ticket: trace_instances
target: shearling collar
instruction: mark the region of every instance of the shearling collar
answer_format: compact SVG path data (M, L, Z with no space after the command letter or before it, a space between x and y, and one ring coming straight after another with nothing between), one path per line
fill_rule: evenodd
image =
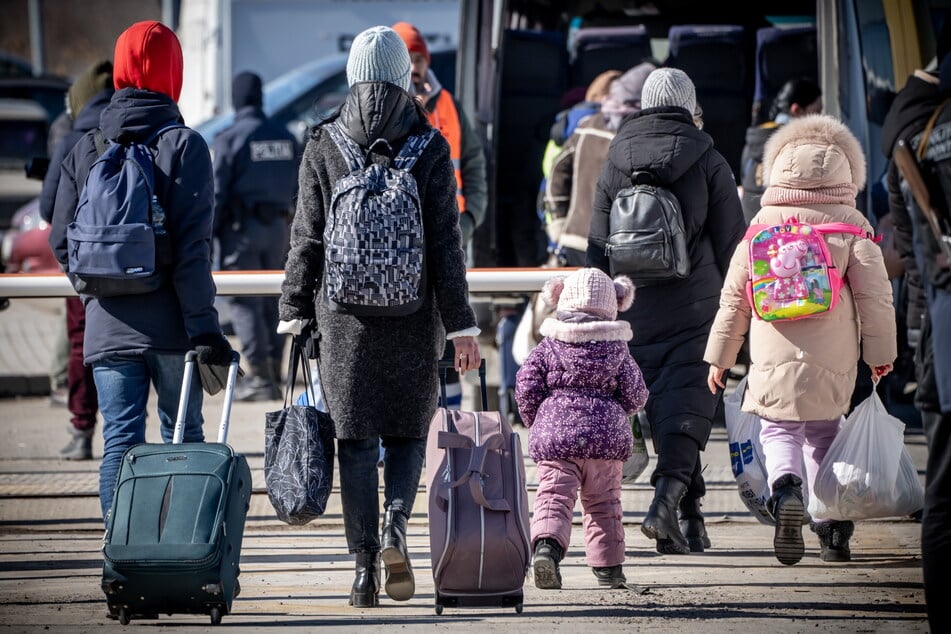
M579 323L565 323L553 318L546 318L542 324L539 331L542 336L569 343L577 343L599 341L629 341L634 337L629 323L625 321L602 321Z

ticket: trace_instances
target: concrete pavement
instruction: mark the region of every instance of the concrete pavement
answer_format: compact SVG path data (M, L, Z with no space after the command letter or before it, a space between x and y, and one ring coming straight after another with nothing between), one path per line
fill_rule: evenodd
M771 554L772 530L751 519L735 492L723 428L716 429L705 454L709 492L704 505L713 548L706 553L686 556L660 556L638 528L652 494L645 475L622 493L628 557L625 570L633 590L600 590L584 561L582 532L577 512L572 546L563 565L564 590L543 592L527 581L524 613L498 609L447 609L442 616L435 616L423 490L411 521L409 542L417 575L417 596L401 605L384 598L380 609L362 610L346 606L353 569L342 532L339 497L335 491L326 515L305 527L289 528L275 519L263 489L263 412L280 407L279 403L238 404L234 406L230 443L250 459L255 487L241 559L242 593L220 627L247 633L268 628L305 632L320 630L374 631L393 626L408 632L446 627L475 631L536 632L540 630L755 632L844 631L848 632L927 631L921 583L919 524L903 519L859 523L853 542L853 562L829 565L818 560L816 538L806 531L807 555L799 565L781 566ZM102 527L98 514L98 462L68 463L55 458L66 439L67 411L50 407L46 398L0 399L0 418L5 442L0 443L0 632L90 632L122 627L106 618L99 580ZM212 630L206 617L164 615L157 621L133 621L129 627L173 626L183 632ZM218 397L206 400L206 436L214 437L222 400ZM925 452L923 436L911 434L905 439L919 467L923 469ZM529 459L528 480L534 494L535 471ZM148 431L149 440L159 440L154 424ZM100 456L101 438L93 446Z

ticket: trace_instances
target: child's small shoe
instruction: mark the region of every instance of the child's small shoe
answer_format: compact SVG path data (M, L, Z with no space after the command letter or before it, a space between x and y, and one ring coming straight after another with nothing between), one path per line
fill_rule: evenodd
M597 579L599 587L606 587L614 589L626 588L626 578L623 572L621 565L606 567L592 567L592 572Z
M561 547L555 540L548 538L542 538L535 542L532 562L534 581L537 588L542 589L561 589L562 585L559 563L563 556L563 551Z
M775 520L774 551L777 560L784 565L793 565L799 562L804 554L804 544L802 536L802 526L805 509L803 504L802 481L798 476L791 474L785 474L774 482L772 488L773 493L768 502L768 507Z

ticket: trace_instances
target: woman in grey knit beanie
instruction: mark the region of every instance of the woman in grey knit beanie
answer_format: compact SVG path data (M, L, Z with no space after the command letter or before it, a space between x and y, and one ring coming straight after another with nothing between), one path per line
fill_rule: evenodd
M362 316L339 311L329 304L324 231L329 219L344 213L342 207L333 208L335 185L352 171L334 136L344 145L355 144L367 165L388 166L409 140L433 132L420 105L409 93L411 70L409 54L403 40L389 27L377 26L360 33L353 41L347 67L349 93L338 113L312 130L301 161L297 210L293 222L280 307L279 331L299 335L316 330L319 342L319 366L323 393L336 433L344 527L349 551L355 555L355 576L349 600L354 607L373 607L379 605L381 558L385 592L392 600L404 601L414 597L415 582L406 545L406 527L416 498L430 422L435 412L438 387L437 362L450 339L454 347L455 368L461 373L480 367L480 353L474 336L480 334L469 302L454 174L447 140L438 132L424 145L410 171L417 185L419 209L425 229L423 257L428 273L419 291L421 306L411 314ZM380 442L386 448L383 469L385 514L381 537L378 463ZM363 236L384 230L376 222L359 227Z

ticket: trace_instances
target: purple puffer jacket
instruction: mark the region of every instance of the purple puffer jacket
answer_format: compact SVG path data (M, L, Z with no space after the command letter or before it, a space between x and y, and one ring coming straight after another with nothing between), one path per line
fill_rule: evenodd
M530 354L518 372L515 393L521 419L530 427L529 452L534 461L571 458L625 460L629 457L633 440L628 416L641 410L649 395L640 370L630 353L626 342L632 338L629 323L619 321L570 324L548 318L540 329L545 338Z

